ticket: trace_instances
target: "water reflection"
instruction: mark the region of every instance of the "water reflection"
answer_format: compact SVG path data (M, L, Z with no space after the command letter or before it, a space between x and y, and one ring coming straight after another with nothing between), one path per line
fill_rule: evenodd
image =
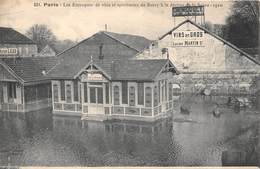
M99 122L82 120L78 117L64 116L52 116L51 110L49 109L24 114L20 113L0 113L0 165L14 165L75 166L105 166L114 165L133 166L138 165L153 166L168 166L183 165L188 166L201 165L214 166L238 164L239 165L259 165L259 124L260 120L259 115L259 96L251 98L252 102L252 106L244 107L239 107L239 113L236 113L235 107L233 103L229 103L228 97L199 97L181 96L174 101L174 107L173 116L153 123L115 120L113 121ZM181 106L188 106L191 113L182 113ZM218 117L214 116L213 111L217 110L222 114Z

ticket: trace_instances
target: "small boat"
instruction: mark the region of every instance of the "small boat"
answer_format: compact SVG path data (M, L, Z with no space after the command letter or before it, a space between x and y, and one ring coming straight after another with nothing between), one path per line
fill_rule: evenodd
M182 105L180 108L180 113L183 114L190 114L191 110L190 111L190 106L188 106Z
M213 110L213 113L214 117L220 117L221 113L218 108L217 108Z
M214 107L213 111L212 112L214 117L220 117L221 113L219 109L219 107L217 103Z

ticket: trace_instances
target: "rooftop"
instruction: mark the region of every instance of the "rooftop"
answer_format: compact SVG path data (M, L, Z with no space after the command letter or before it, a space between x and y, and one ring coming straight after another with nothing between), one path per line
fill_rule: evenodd
M133 45L135 41L138 45L140 49L149 45L151 41L148 40L143 37L134 35L120 34L108 32L101 31L86 39L80 42L74 46L59 54L56 56L61 59L58 64L52 69L48 73L49 76L54 77L65 78L63 79L69 78L68 79L72 78L89 63L92 56L94 63L101 64L104 70L105 68L107 73L111 74L111 65L112 61L127 60L131 58L140 51ZM103 59L100 59L101 51L102 53Z
M43 71L47 71L46 72L56 64L57 60L57 58L55 57L21 57L19 58L6 58L0 59L0 61L13 71L15 75L25 83L38 81L47 80L48 78L47 76L43 74Z
M11 28L4 27L0 27L0 44L36 44L33 41L24 35L15 30Z

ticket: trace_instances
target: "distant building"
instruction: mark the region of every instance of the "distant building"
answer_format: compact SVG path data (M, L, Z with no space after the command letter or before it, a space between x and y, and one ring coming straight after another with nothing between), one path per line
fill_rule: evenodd
M24 35L16 31L11 28L6 28L0 27L0 111L7 111L24 112L38 109L50 106L51 100L51 88L50 81L45 75L50 68L57 64L57 60L55 57L45 57L43 58L37 57L37 46L32 40L28 38Z
M260 63L253 57L220 37L195 23L189 20L186 20L175 27L171 30L160 37L160 38L150 45L150 47L139 54L136 57L140 59L144 58L148 59L161 58L167 58L166 54L162 54L162 49L167 47L169 54L170 60L174 63L179 71L184 72L194 72L213 71L217 72L226 71L256 71L260 69Z
M159 39L155 41L146 49L142 52L138 53L134 58L141 59L160 59L169 57L181 74L178 79L175 79L175 82L182 83L182 89L191 92L195 92L195 88L196 84L203 84L213 90L216 90L216 93L225 93L240 92L240 83L251 85L260 72L260 64L258 60L242 50L201 26L189 20L186 20L163 35ZM248 88L247 92L253 91ZM161 52L166 51L168 52Z
M30 39L24 35L11 28L1 27L0 28L0 58L17 57L29 57L36 56L37 54L37 45Z
M176 70L171 62L166 59L154 60L132 60L131 58L148 46L152 42L143 37L131 35L106 32L99 32L58 55L63 60L48 72L48 77L52 78L53 113L56 114L84 116L84 118L97 120L116 119L142 120L153 121L164 116L173 106L171 93L172 85L168 79L176 73Z
M42 57L56 56L57 52L58 53L56 49L54 47L47 44L44 48L40 50L37 56Z

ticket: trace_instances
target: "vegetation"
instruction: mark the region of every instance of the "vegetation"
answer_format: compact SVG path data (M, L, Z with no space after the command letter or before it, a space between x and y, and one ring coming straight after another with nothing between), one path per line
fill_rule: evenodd
M47 44L56 50L58 53L70 47L76 43L70 40L58 40L57 38L52 31L47 25L41 24L36 24L32 26L27 30L26 35L30 38L36 43L38 47L38 51L41 51Z
M232 7L232 12L230 16L226 19L226 24L223 29L224 33L224 38L226 39L237 46L241 48L251 48L258 47L258 34L259 30L258 26L259 20L259 6L258 1L234 1Z

